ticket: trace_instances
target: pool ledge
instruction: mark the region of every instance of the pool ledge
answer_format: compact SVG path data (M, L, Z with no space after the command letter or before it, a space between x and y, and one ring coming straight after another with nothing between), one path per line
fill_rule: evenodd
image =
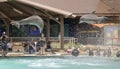
M33 57L37 56L41 56L45 57L45 56L47 57L52 56L50 57L55 56L64 56L61 54L56 53L58 54L47 54L43 55L37 54L30 54L18 53L7 53L7 55L5 56L10 57L32 57L33 55ZM0 56L1 58L1 53Z

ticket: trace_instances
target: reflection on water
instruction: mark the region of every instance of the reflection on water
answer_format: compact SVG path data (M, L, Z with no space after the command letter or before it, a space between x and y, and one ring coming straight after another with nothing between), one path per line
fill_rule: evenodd
M17 69L69 69L67 68L72 69L81 69L79 68L86 69L118 69L120 62L120 60L119 60L115 58L113 59L105 57L85 57L81 56L77 57L69 56L67 56L63 58L38 58L34 57L22 58L12 58L0 59L0 69L14 69L12 68Z

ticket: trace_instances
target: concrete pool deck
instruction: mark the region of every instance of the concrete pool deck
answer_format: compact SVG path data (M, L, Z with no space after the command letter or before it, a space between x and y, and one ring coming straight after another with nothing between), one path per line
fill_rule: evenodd
M43 55L39 54L27 54L21 53L17 52L19 53L12 52L11 53L7 53L7 55L5 56L12 57L20 57L18 56L22 57L26 56L26 57L39 56L62 56L64 55L59 53L53 54L47 54ZM0 53L0 58L2 56Z

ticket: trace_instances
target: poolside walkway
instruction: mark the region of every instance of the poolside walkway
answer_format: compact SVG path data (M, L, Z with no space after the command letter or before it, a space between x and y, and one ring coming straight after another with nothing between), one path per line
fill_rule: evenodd
M54 54L48 53L44 55L36 54L26 54L18 52L17 53L13 52L9 53L8 52L6 56L12 57L25 56L29 56L27 57L34 56L61 56L64 55L60 53L56 53ZM0 56L2 56L1 53Z

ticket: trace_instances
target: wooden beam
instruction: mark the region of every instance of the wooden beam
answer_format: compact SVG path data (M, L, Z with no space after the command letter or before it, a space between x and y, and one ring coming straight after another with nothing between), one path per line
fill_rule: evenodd
M47 41L50 41L50 18L48 16L47 20L46 29L47 27L46 31L47 29L46 37L47 35Z
M9 36L9 28L10 22L9 24L9 19L7 19L3 18L2 20L4 21L6 28L5 27L7 35Z
M28 15L33 15L31 13L26 11L27 10L29 9L23 9L21 4L21 7L19 4L15 4L15 2L5 2L14 9L14 8Z
M2 20L4 21L6 28L6 32L8 35L9 37L9 21L11 20L7 15L0 11L0 15L3 16Z
M4 18L6 18L10 20L11 20L8 16L1 11L0 10L0 15Z
M53 20L59 24L61 23L56 19L56 18L51 15L46 11L40 10L40 11L48 16L49 16L49 18Z
M60 24L61 22L60 27L60 41L61 49L64 49L64 16L60 16Z
M26 11L30 13L31 12L33 16L34 14L37 15L42 16L46 18L47 17L49 17L47 15L42 12L41 11L41 10L33 6L28 5L21 3L17 2L19 6L23 6L24 8L29 8L27 10L25 9ZM29 12L28 10L29 9Z
M48 16L42 13L37 9L31 6L22 4L23 3L19 3L12 1L14 2L8 2L7 4L11 5L10 6L19 10L25 14L27 15L25 16L37 15L45 17L46 17Z
M116 16L120 15L120 13L98 13L94 13L98 16L113 16L113 15L114 14L115 17ZM73 15L81 16L86 14L90 14L88 13L73 13Z

